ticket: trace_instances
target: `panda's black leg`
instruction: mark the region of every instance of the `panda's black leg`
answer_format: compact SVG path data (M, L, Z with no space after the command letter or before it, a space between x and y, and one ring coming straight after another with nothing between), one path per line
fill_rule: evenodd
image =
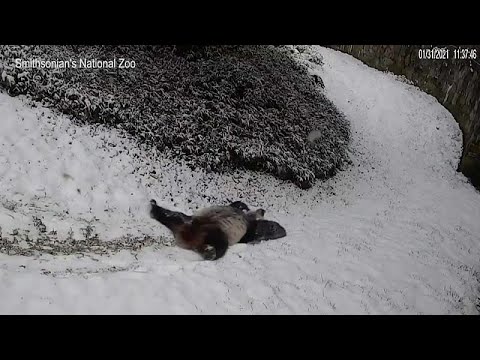
M234 201L236 202L232 202L229 206L233 207L242 211L249 211L249 210L248 206L244 203L240 201Z
M228 240L226 235L219 229L213 229L215 230L210 230L206 236L204 245L200 251L201 254L205 260L216 260L224 256L228 248Z
M172 211L157 205L156 201L152 199L150 202L150 217L158 221L168 228L173 231L174 228L187 222L190 221L191 217L179 212Z

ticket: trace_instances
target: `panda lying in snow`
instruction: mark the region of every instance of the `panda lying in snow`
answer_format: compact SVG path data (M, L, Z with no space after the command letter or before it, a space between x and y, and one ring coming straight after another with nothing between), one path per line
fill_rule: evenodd
M276 222L263 219L266 210L260 209L252 212L242 201L236 201L227 206L214 206L203 209L190 216L158 206L153 198L150 202L150 216L164 225L173 233L176 243L179 247L197 252L206 260L215 260L224 256L229 246L238 243L247 243L264 240L278 239L286 236L286 230Z

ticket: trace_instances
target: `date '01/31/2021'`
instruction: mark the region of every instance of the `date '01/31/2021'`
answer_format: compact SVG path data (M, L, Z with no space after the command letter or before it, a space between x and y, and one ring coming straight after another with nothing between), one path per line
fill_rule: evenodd
M447 60L451 59L460 60L476 60L478 55L477 53L477 49L473 48L457 48L453 49L443 48L425 48L418 50L418 55L419 59L438 60Z

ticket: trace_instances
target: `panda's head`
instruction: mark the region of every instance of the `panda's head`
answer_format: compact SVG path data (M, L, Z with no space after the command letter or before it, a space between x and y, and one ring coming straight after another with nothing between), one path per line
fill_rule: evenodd
M265 214L265 210L260 208L256 210L256 214L257 220L263 219Z
M256 209L258 210L248 212L246 215L249 220L261 220L264 218L265 210L260 208L261 209Z

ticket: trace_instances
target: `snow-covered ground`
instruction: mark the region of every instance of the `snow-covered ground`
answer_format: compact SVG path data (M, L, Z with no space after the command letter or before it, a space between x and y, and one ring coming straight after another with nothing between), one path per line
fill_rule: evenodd
M311 70L323 78L326 94L351 121L353 166L326 182L305 191L271 178L250 173L221 176L202 173L159 157L149 149L135 149L134 144L116 132L75 126L68 120L40 107L31 108L22 100L0 93L0 247L5 248L0 254L0 313L120 314L143 313L188 314L192 313L231 314L476 314L480 279L480 194L455 170L461 153L461 133L452 115L432 97L391 75L374 70L349 56L330 49L313 47L311 51L320 52L324 59L323 67L311 63ZM267 210L266 216L283 224L288 232L287 237L254 245L235 245L222 260L214 262L202 261L196 254L170 246L171 236L157 223L148 217L148 201L151 197L169 208L190 212L197 207L240 199L252 206L261 206ZM96 235L103 242L118 245L112 253L103 255L90 251L68 253L68 247L56 254L12 255L12 249L28 249L37 238L51 238L36 248L51 249L51 239L80 239ZM121 250L126 238L132 241L149 240L151 245L135 251Z

